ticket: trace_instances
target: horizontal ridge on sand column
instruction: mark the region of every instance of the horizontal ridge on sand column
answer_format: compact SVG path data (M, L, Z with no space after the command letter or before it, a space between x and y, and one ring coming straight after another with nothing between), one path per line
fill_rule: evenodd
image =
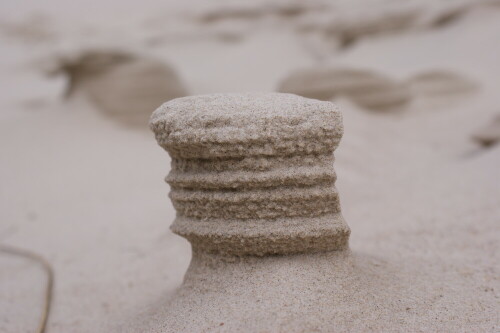
M232 157L193 158L173 158L171 161L171 170L178 172L194 173L197 172L205 173L214 172L244 171L262 172L280 169L306 167L332 167L335 159L332 151L322 154L296 154L275 156L263 155L255 155Z
M266 188L280 186L310 186L318 184L325 185L334 183L336 179L336 174L331 166L322 166L312 167L307 166L303 167L287 168L276 169L261 172L243 171L207 172L203 173L199 172L188 173L180 171L172 170L166 178L166 182L174 188L197 189L205 189L209 190L224 189L240 189Z
M179 215L200 219L208 219L219 218L244 220L245 219L269 219L283 217L308 216L319 216L328 213L335 213L341 211L337 189L332 185L327 186L299 187L281 187L266 189L256 189L245 191L192 191L173 188L169 195Z
M191 219L184 217L177 217L171 227L172 231L190 240L197 248L208 252L247 255L281 254L314 251L320 251L341 250L347 248L350 230L343 220L341 213L335 213L316 217L283 218L272 220L263 219L242 221L238 220L227 220L221 219L208 221Z
M256 143L245 141L225 144L205 143L201 143L195 144L191 142L173 144L171 143L160 143L161 147L168 151L173 158L184 158L188 159L197 158L238 157L253 156L288 156L296 154L306 155L309 154L324 154L333 152L333 147L338 145L339 139L335 137L325 138L314 140L306 138L275 141L271 138L265 141Z

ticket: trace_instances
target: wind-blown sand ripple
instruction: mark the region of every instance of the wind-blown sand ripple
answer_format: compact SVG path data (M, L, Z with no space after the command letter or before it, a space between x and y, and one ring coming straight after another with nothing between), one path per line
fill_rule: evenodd
M401 84L383 75L370 70L343 68L330 68L319 67L309 69L297 70L284 79L278 88L278 91L283 92L293 93L301 96L323 100L329 100L340 96L347 97L360 106L367 109L378 110L389 110L404 106L411 100L412 96L410 91L405 84Z
M426 71L418 74L410 78L407 83L414 92L420 96L435 97L443 96L444 97L456 95L464 95L475 91L478 89L478 85L464 76L452 71L438 70L434 70L430 71Z

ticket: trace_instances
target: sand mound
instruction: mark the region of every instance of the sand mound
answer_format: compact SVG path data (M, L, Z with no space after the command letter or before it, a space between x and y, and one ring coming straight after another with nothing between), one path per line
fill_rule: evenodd
M293 93L301 96L323 100L329 100L339 96L343 96L347 97L360 106L367 109L376 110L391 110L406 105L410 100L412 96L409 90L405 85L394 81L387 77L372 71L357 69L342 69L318 67L309 69L299 70L293 73L283 80L278 89L281 92Z
M103 114L123 124L142 127L146 128L150 113L165 101L186 95L187 92L175 71L167 65L159 61L141 57L124 52L116 51L86 51L75 59L64 61L60 68L69 78L69 84L65 95L70 96L75 92L81 90L89 97Z
M460 276L458 285L456 274L444 272L431 264L414 260L411 265L400 262L388 262L377 257L343 251L335 251L321 254L308 254L292 256L274 256L259 258L246 257L229 260L211 255L195 254L183 286L177 292L174 299L164 297L158 298L156 304L145 311L144 317L125 323L119 332L353 332L397 332L408 331L415 332L486 331L484 323L492 313L483 310L479 304L469 304L463 299L473 299L477 291L467 285L467 280ZM450 287L449 280L454 282Z
M476 142L480 144L485 147L488 147L498 143L500 140L500 113L490 121L490 123L479 129L473 134L472 139Z
M423 96L433 97L466 94L475 91L478 87L473 81L461 75L454 72L442 70L432 70L416 75L409 79L407 83L416 94Z

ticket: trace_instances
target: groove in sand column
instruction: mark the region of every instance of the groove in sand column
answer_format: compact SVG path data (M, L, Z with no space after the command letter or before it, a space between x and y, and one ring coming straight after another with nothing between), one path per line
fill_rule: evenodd
M347 249L350 231L341 214L338 194L334 185L336 177L333 167L334 158L333 154L343 134L341 114L334 104L305 98L290 94L268 93L250 93L246 94L220 94L185 97L167 102L154 112L150 124L158 142L172 157L171 171L165 180L171 185L170 197L177 212L172 230L190 241L194 251L234 255L252 255L287 254L339 250Z

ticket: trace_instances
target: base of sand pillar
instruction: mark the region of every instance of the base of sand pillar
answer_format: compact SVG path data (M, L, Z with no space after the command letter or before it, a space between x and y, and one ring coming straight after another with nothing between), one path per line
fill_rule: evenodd
M466 284L459 293L446 283L451 277L447 273L429 266L424 262L414 262L410 265L400 262L389 263L371 256L356 254L346 250L323 253L262 257L237 257L214 255L195 251L183 285L174 295L170 295L147 310L147 314L139 319L135 318L133 322L147 323L149 327L145 332L297 332L436 331L464 331L471 330L484 319L477 316L477 309L463 301L464 295L474 296L474 290L469 290ZM476 312L475 322L470 320L470 312Z

